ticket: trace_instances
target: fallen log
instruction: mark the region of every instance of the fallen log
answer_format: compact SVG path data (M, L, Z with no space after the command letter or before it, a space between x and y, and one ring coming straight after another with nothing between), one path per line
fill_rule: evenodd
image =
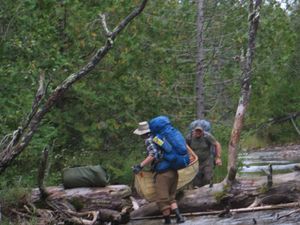
M233 209L249 207L254 201L256 206L279 204L285 203L296 202L300 200L300 171L290 173L278 175L273 175L272 186L268 186L268 181L266 177L239 178L234 181L231 186L224 182L219 183L210 188L208 185L197 189L183 191L180 198L178 200L178 205L182 213L191 212L204 212L212 210L221 210L225 208ZM133 218L148 216L159 215L160 213L155 203L149 203L132 212L130 217Z
M295 202L293 203L282 204L274 205L269 205L256 207L250 208L246 208L232 209L227 212L229 213L237 213L250 212L266 210L283 209L292 208L296 208L300 207L300 203L299 202ZM182 213L182 215L187 217L196 216L218 215L222 214L225 211L221 210L215 210L217 211L198 212L186 213ZM136 217L131 219L133 220L137 220L156 219L160 219L164 217L162 215L158 215L156 216L152 216ZM296 209L289 213L291 214L300 211L300 209ZM281 218L289 215L283 215L285 216L281 216L278 218Z
M77 211L91 211L101 209L109 209L113 210L120 211L124 208L132 205L130 198L131 194L131 190L129 186L125 185L110 185L105 187L81 188L65 189L61 186L50 187L44 188L49 196L45 199L48 201L66 201L71 204L75 207ZM42 200L40 191L38 188L33 190L30 197L29 202L36 203Z

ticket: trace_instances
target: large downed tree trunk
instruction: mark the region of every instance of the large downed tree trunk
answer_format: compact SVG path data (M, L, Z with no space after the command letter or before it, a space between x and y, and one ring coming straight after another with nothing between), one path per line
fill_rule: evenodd
M273 176L272 185L268 185L270 182L267 177L245 178L238 179L233 182L231 186L228 186L225 182L216 184L211 188L208 185L194 190L185 190L179 199L178 202L179 207L182 212L194 212L216 210L220 210L232 208L237 208L252 207L264 205L281 204L291 202L296 202L300 200L300 172L296 170L296 172L280 175ZM159 215L160 213L155 203L152 203L145 205L131 213L132 218L155 215Z
M125 207L133 207L130 198L131 194L131 190L129 186L123 185L110 185L105 187L83 188L79 188L65 189L61 186L53 187L47 187L46 190L48 197L44 200L49 201L66 201L73 205L82 211L97 210L101 208L114 210L121 211ZM34 189L31 196L29 201L36 204L40 201L44 201L41 198L41 194L39 189Z
M70 75L56 87L56 89L45 99L46 89L44 83L45 75L42 73L40 77L40 85L35 97L35 99L32 105L32 110L24 124L11 134L5 136L0 143L0 173L2 173L11 163L29 144L40 123L44 117L72 85L82 79L94 69L99 62L103 59L113 46L113 42L122 30L137 16L142 12L148 0L143 0L141 4L136 8L113 29L114 30L109 32L104 15L100 15L105 32L106 32L107 38L105 45L98 49L95 55L93 55L89 62L77 72Z

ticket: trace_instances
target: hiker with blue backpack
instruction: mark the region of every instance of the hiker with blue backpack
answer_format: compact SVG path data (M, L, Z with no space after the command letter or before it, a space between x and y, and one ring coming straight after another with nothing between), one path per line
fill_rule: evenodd
M185 218L180 214L177 203L175 198L178 181L178 171L176 170L186 167L189 163L189 158L185 144L185 140L179 131L172 126L168 118L164 116L160 116L152 119L149 123L145 121L144 122L140 122L138 127L134 132L134 134L140 135L145 141L147 156L140 164L133 166L133 172L136 174L140 172L146 165L151 165L151 169L155 174L155 179L154 184L156 195L156 202L164 218L164 224L171 224L171 220L170 216L172 211L176 214L176 223L181 223L185 222Z
M190 124L189 128L189 132L186 138L187 143L193 150L197 154L199 162L199 170L196 176L193 181L193 187L200 187L209 184L212 186L213 174L213 169L215 165L220 166L222 165L221 154L221 145L210 132L211 132L211 127L210 123L206 120L195 120Z

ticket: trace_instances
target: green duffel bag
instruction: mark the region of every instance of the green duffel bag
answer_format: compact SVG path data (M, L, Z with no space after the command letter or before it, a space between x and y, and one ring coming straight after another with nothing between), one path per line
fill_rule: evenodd
M100 165L95 165L97 166L89 166L79 167L67 168L63 170L63 184L65 188L87 187L105 187L109 182L109 177L105 171Z

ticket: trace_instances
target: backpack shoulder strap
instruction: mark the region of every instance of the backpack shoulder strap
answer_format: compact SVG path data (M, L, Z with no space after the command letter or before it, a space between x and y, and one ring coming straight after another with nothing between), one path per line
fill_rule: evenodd
M206 132L204 132L204 138L207 145L211 146L212 144L210 140L209 139L210 134Z
M164 138L162 138L158 135L157 135L153 138L153 142L159 146L163 150L166 152L170 152L173 151L173 148L169 142Z
M210 153L212 158L215 158L216 156L216 151L215 147L211 141L210 139L209 141L209 137L211 137L211 134L206 132L205 131L204 138L205 140L210 149Z
M153 142L159 146L163 146L164 142L160 137L156 136L153 138Z

